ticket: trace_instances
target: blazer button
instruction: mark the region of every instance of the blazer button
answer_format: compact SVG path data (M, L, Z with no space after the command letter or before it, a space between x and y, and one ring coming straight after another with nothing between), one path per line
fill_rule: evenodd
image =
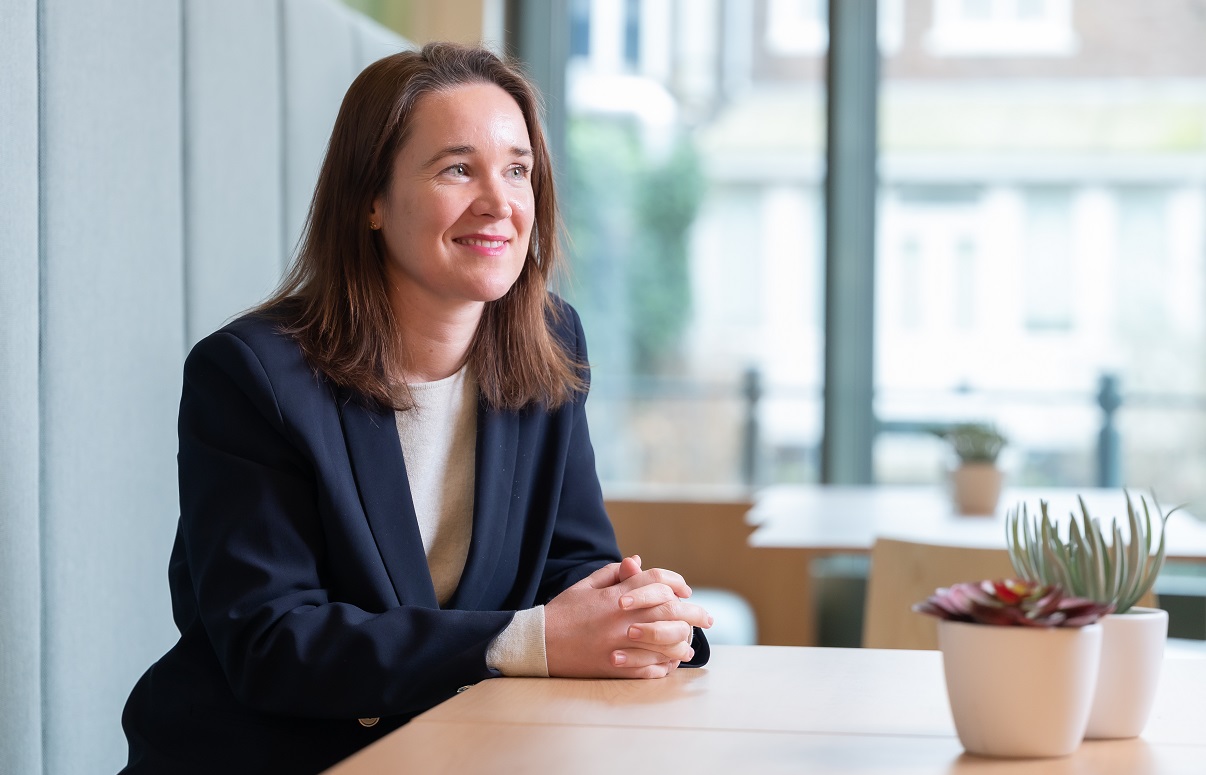
M358 719L359 724L363 727L368 728L374 727L379 723L380 719L379 717L367 717Z
M462 693L466 691L471 688L471 685L466 685L457 689L456 692L458 694Z

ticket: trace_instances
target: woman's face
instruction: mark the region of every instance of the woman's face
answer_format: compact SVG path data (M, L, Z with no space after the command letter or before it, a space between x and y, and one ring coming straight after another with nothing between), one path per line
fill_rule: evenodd
M391 180L384 195L374 200L369 220L380 225L387 256L387 273L394 303L429 312L483 304L502 297L519 277L527 253L534 215L534 195L531 176L533 155L524 117L516 101L497 85L482 83L460 86L420 97L413 115L410 135L394 160Z

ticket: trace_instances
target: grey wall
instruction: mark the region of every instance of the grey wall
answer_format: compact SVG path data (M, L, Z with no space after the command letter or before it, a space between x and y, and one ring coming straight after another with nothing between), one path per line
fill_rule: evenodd
M0 772L37 773L42 771L41 748L27 741L41 741L41 566L39 552L39 471L38 288L39 276L37 4L36 0L0 0L0 707L5 709L0 725Z
M175 418L183 359L191 344L264 296L275 285L296 241L339 99L363 65L406 44L332 0L0 0L0 709L0 773L72 773L116 772L126 759L119 714L134 680L174 641L165 570L176 518Z

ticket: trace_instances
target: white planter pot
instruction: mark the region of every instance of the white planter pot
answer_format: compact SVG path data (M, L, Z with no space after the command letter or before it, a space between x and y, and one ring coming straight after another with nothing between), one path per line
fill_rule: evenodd
M1101 653L1102 629L1100 623L1078 628L1047 628L996 626L939 621L938 634L952 714L961 744L969 753L998 757L1056 757L1071 754L1083 739L1092 702Z
M1003 473L994 463L964 463L951 471L951 481L952 497L957 513L964 515L977 515L990 516L995 514L1002 487Z
M1167 635L1168 613L1160 609L1134 607L1125 613L1106 616L1101 621L1103 629L1102 650L1096 693L1086 733L1087 738L1129 738L1138 736L1146 725L1156 693Z

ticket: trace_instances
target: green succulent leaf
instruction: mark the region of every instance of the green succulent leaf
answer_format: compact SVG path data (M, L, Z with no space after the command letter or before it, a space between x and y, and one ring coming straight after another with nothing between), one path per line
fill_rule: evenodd
M1124 612L1137 603L1152 587L1164 562L1166 554L1165 527L1172 512L1164 513L1153 495L1152 505L1141 495L1138 504L1124 491L1127 510L1125 531L1117 518L1111 519L1108 531L1103 531L1100 521L1092 516L1083 498L1078 498L1080 514L1070 513L1066 540L1062 537L1058 524L1051 516L1048 502L1040 501L1039 513L1031 514L1024 502L1007 512L1006 537L1011 562L1019 577L1029 582L1063 587L1071 594L1113 606L1117 612ZM1160 534L1157 541L1154 525L1158 520ZM1159 520L1152 519L1153 508Z

